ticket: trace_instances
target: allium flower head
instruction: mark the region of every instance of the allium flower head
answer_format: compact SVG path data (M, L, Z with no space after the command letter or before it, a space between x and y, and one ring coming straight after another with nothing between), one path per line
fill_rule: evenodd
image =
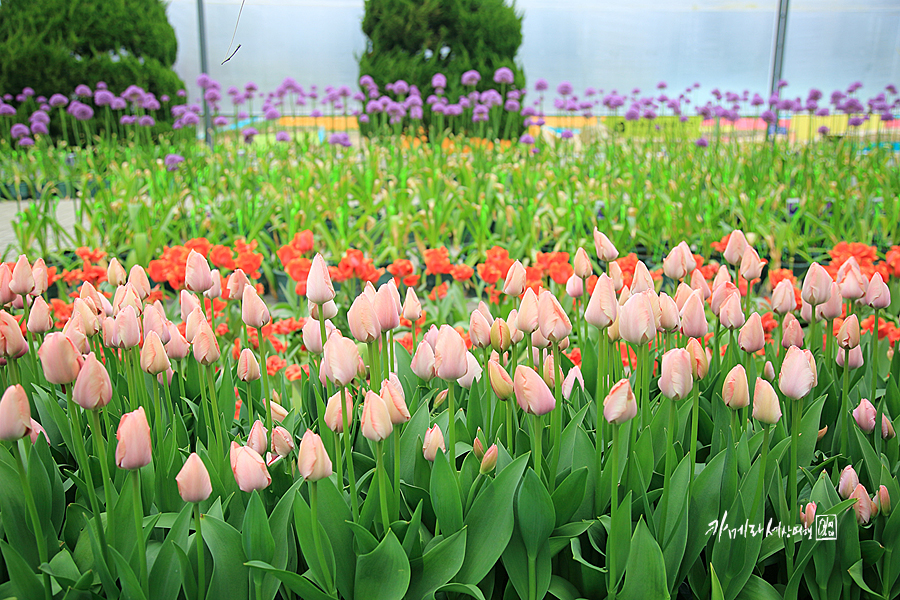
M185 160L183 156L176 154L170 153L164 158L164 163L168 171L175 171L180 163L184 162Z
M507 67L501 67L495 71L493 78L494 82L500 84L514 84L514 75L511 69Z
M445 76L441 73L437 73L431 78L431 83L432 87L441 90L445 89L447 85L447 81Z
M466 86L473 86L477 85L481 78L480 74L475 70L470 70L463 73L461 79L461 83Z
M50 106L58 108L59 107L65 107L68 103L68 98L62 94L56 93L51 96L49 100Z

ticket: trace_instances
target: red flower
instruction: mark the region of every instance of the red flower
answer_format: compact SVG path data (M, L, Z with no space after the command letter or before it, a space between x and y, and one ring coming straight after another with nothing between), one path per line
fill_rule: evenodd
M186 255L193 249L205 257L207 257L212 246L212 243L204 237L191 239L185 242L184 246L187 250Z
M452 277L457 281L467 281L472 277L474 273L474 269L468 265L462 264L452 266L449 272Z
M285 360L280 357L276 356L269 356L266 362L266 366L269 376L273 376L279 371L285 368L287 364Z
M425 274L445 274L449 273L453 265L449 262L449 251L445 246L435 249L427 249L423 251L426 268Z
M216 267L227 270L235 270L235 265L232 250L222 245L216 245L211 248L209 258L210 262Z
M296 364L292 364L287 366L285 370L285 376L288 381L294 381L301 380L304 374L304 367L300 365Z
M97 263L103 260L107 256L106 252L100 249L93 249L85 247L80 247L75 250L76 255L80 257L85 263Z
M549 269L549 275L553 281L560 285L565 285L574 272L572 265L568 262L555 262L550 264Z
M501 273L499 268L493 264L489 263L482 263L477 265L477 270L480 278L489 285L495 285L499 280L501 276Z
M730 233L723 236L719 242L712 242L710 245L712 249L718 251L716 252L724 253L728 243L730 237Z
M446 297L448 290L448 282L444 282L438 286L433 289L429 294L429 298L433 301L438 299L442 299Z

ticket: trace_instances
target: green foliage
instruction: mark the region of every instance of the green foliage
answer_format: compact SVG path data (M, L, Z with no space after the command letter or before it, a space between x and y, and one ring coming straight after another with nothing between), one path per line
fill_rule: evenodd
M0 91L17 93L27 86L34 88L37 95L70 94L78 84L87 84L92 87L99 81L105 81L112 92L119 93L130 85L137 85L159 96L166 94L173 96L184 85L171 69L176 57L177 44L174 30L167 20L164 1L158 0L84 0L77 2L66 0L4 0L0 5L0 54L4 57L0 64Z
M473 88L461 86L461 75L467 71L476 69L481 75L481 80L475 88L480 91L502 87L493 81L493 73L502 66L513 70L515 83L506 89L525 87L524 71L515 63L515 57L522 40L522 15L503 0L366 0L362 29L367 38L367 49L360 57L360 75L369 75L381 86L401 79L419 88L423 99L436 91L431 84L432 77L439 72L447 78L446 96L453 102L462 94L470 92ZM426 106L424 121L428 125L431 114Z

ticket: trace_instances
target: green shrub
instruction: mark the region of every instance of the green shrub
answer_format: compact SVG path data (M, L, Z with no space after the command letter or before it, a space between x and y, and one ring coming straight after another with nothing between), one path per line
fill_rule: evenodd
M462 73L476 69L482 77L475 89L482 91L492 88L501 91L503 87L492 80L497 68L506 67L512 70L515 78L514 86L506 86L507 91L513 87L524 88L525 82L524 73L514 60L522 41L522 15L503 0L366 0L362 29L367 38L367 49L360 57L360 75L370 75L383 91L386 84L402 79L420 90L423 101L435 91L431 84L432 77L439 72L447 78L446 96L453 102L474 89L461 84ZM424 106L424 116L426 131L431 117L430 107ZM476 129L469 122L466 129Z

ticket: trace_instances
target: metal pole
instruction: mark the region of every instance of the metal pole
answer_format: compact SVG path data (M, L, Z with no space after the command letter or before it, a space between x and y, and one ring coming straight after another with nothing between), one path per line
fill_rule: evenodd
M206 41L205 22L204 5L203 0L197 0L198 25L199 35L200 63L201 72L208 75L207 50ZM205 97L205 89L204 91L203 105L204 119L204 139L211 148L213 144L213 137L210 112L208 103Z
M778 90L777 85L782 78L787 21L789 6L789 0L779 0L777 21L776 26L776 35L774 52L770 85L770 95L774 94ZM779 119L778 121L779 112L776 104L774 111L775 115L775 134L777 137Z

